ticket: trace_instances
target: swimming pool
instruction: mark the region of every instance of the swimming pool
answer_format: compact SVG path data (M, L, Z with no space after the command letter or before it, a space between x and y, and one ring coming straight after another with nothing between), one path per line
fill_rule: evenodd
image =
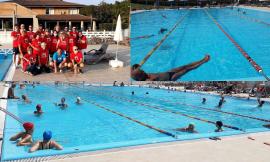
M202 59L206 54L210 54L211 58L209 62L190 72L177 80L190 81L233 80L265 80L244 56L241 50L244 50L263 70L266 75L270 76L270 60L268 55L270 51L270 12L265 12L256 10L244 9L240 11L246 11L246 14L238 13L237 9L223 8L210 8L212 9L168 10L159 10L137 13L131 15L131 64L139 63L164 36L166 34L157 34L161 28L166 28L169 30L182 18L184 19L151 56L141 68L148 73L153 73L164 72L176 67L184 65ZM235 42L239 45L241 49L237 47L215 23L211 17L213 17L227 34L232 37ZM147 35L155 35L148 38L140 38Z
M35 125L34 140L42 139L43 130L51 130L53 133L53 138L64 146L64 150L59 151L53 150L46 150L33 153L28 153L28 147L17 147L14 143L9 141L10 136L23 129L18 122L6 115L2 153L2 160L7 160L72 153L122 147L136 145L183 140L239 134L251 132L268 131L269 129L262 127L263 124L269 123L270 104L266 103L262 109L257 108L257 103L253 100L240 99L229 97L226 98L226 102L220 111L214 107L218 104L219 97L215 95L211 95L196 93L188 93L140 87L119 87L103 86L77 85L61 85L44 84L33 87L29 85L26 89L16 89L16 95L26 94L32 100L32 104L25 104L21 101L9 100L7 104L7 109L25 121L32 121ZM190 123L194 123L199 134L192 134L174 131L175 128L185 127ZM52 103L60 101L61 97L65 97L69 106L66 110L61 110ZM222 120L226 126L224 132L214 133L215 127L214 122L218 120ZM36 104L42 104L44 114L40 117L33 116L33 112ZM74 103L77 96L81 97L83 101L83 105L77 105ZM207 102L204 106L201 102L203 97L207 98ZM130 95L133 90L136 95Z
M11 49L0 49L0 79L3 80L4 80L6 74L12 62L12 53Z

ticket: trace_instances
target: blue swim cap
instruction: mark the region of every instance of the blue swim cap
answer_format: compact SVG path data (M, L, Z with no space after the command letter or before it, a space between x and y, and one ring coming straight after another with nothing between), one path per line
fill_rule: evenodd
M43 136L43 140L49 141L52 137L52 132L50 131L44 131Z

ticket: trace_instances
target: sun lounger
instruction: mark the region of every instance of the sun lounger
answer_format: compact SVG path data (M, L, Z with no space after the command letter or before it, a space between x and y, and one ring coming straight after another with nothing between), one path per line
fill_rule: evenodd
M109 44L105 43L101 45L100 49L96 50L98 49L93 49L87 52L84 57L86 65L87 64L96 64L100 62L102 60L111 58L110 57L110 56L107 52L108 45Z

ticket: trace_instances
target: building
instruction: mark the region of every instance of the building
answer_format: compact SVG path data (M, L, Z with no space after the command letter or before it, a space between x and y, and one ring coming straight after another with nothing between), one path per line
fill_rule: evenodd
M0 14L0 30L12 30L15 24L19 24L23 23L27 27L32 24L35 31L40 23L47 28L52 29L58 24L62 27L67 26L71 28L71 26L75 26L81 29L85 29L92 26L93 17L86 16L79 14L79 9L85 6L81 4L72 3L61 0L10 0L8 1L0 2L1 7Z

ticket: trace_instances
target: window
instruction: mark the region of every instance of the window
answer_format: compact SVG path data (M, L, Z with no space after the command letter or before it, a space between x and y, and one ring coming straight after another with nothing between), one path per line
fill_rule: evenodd
M79 10L75 8L72 8L69 10L70 14L79 14Z
M54 8L49 8L49 13L50 15L54 15Z

